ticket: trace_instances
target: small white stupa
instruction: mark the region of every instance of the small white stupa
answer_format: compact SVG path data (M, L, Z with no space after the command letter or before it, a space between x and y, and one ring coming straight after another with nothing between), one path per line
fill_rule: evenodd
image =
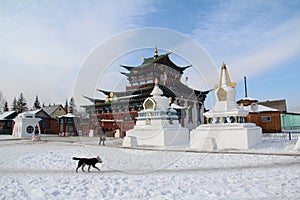
M220 79L219 83L216 87L215 93L216 101L214 108L210 111L205 113L204 114L208 123L201 125L192 131L191 130L190 146L191 148L205 151L209 151L217 149L247 149L262 142L262 129L253 123L245 123L245 119L248 114L248 111L239 108L236 102L236 96L235 85L237 84L231 81L225 64L223 63L221 68Z
M15 123L13 130L12 136L14 137L23 138L33 138L34 142L35 140L36 142L37 138L40 138L40 132L39 121L42 119L36 118L34 113L27 112L23 112L25 113L21 113L14 119Z
M136 146L162 146L185 145L189 145L189 131L187 128L183 128L179 122L176 110L175 110L169 106L169 99L163 95L163 93L159 87L156 79L154 88L150 95L153 97L148 97L143 104L143 110L138 113L137 122L133 129L126 132L126 136L123 141L123 146L129 147Z

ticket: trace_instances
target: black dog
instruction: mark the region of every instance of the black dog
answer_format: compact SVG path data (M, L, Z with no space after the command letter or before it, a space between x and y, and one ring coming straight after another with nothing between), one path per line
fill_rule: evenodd
M102 163L102 161L98 155L96 158L81 158L73 157L73 160L78 160L78 165L76 169L76 172L78 172L79 167L83 166L81 167L83 168L81 168L83 172L85 172L84 170L84 166L86 165L90 166L88 168L88 172L90 172L90 167L92 166L99 171L101 170L99 168L95 166L98 163Z

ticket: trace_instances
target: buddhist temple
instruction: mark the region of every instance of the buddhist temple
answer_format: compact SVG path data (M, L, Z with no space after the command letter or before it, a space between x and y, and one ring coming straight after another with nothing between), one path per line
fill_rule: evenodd
M204 123L204 119L203 115L205 98L209 91L202 91L191 88L181 82L182 74L183 76L185 70L193 66L178 66L169 57L172 52L171 50L163 54L159 55L156 47L153 56L148 58L142 57L142 64L138 66L130 66L120 65L123 70L120 75L126 76L129 83L126 87L126 91L113 91L102 89L98 89L98 91L104 94L107 98L100 99L83 96L89 100L94 104L86 106L83 106L90 115L90 122L94 130L101 128L99 124L103 125L108 136L113 136L115 130L120 129L121 133L121 137L123 137L126 131L134 127L139 111L143 109L143 102L150 96L155 84L155 80L158 81L157 85L162 91L164 96L168 97L171 103L187 108L177 110L179 117L179 121L182 126L191 130Z

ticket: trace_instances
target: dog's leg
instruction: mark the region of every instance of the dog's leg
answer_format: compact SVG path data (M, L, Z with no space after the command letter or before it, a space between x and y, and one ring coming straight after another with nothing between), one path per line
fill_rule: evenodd
M101 171L99 168L94 165L92 165L93 167L99 171Z
M88 168L88 172L90 172L90 169L91 165L89 165Z
M78 172L79 167L80 168L83 163L79 161L78 164L77 168L76 169L77 174Z
M82 168L81 168L83 172L85 172L84 168L85 164L83 162Z

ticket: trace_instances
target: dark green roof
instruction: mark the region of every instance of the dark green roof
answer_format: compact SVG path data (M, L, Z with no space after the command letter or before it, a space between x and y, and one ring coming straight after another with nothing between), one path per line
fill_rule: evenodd
M149 97L154 87L154 82L150 87L146 87L133 90L122 91L118 92L120 91L115 92L106 90L98 89L97 90L108 96L109 96L111 92L118 97L121 97L128 96L128 98L136 99L138 98L145 97ZM164 86L159 84L159 88L163 91L164 95L170 97L174 97L176 96L173 91L168 88ZM131 97L132 96L134 97Z
M134 69L144 68L156 63L157 64L162 64L170 67L178 71L182 74L183 74L183 71L188 68L192 66L191 65L183 67L178 66L171 61L168 55L171 53L166 53L166 54L155 56L149 58L145 58L142 60L144 60L142 64L139 66L135 66L137 67L121 65L120 66L130 71ZM125 73L121 73L125 75L127 74Z

